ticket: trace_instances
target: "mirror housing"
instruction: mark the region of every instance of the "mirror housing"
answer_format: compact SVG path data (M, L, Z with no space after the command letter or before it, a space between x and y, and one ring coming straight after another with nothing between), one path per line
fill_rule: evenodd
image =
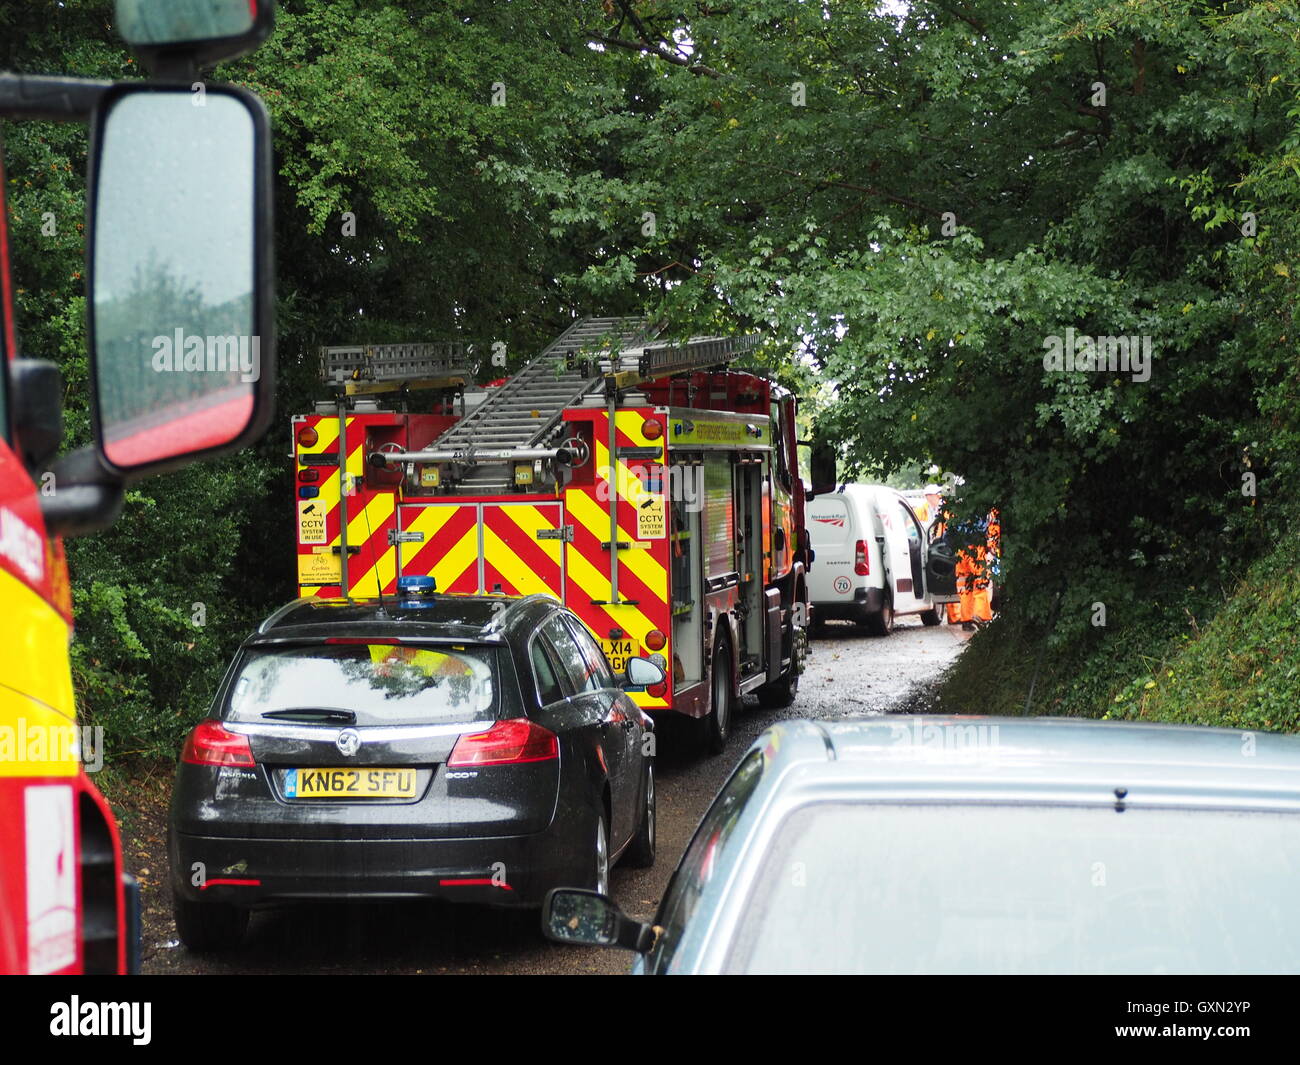
M94 440L105 468L127 481L241 448L262 434L273 415L274 379L271 146L267 111L257 96L233 86L211 85L196 95L188 85L137 82L116 84L104 93L91 121L87 290Z
M542 909L542 931L547 938L562 944L623 948L643 954L652 949L658 934L654 926L626 917L612 899L591 890L566 888L555 888L548 892Z
M8 368L13 398L14 424L15 434L25 466L30 471L40 470L56 455L62 442L63 430L62 403L63 385L61 372L56 364L45 360L17 358L10 361Z
M71 537L93 534L111 526L120 515L124 504L124 487L121 480L103 469L96 448L84 447L62 456L51 467L53 493L38 492L37 497L48 536Z
M833 492L838 485L838 457L836 447L824 441L818 440L812 444L810 465L811 479L811 491L808 498Z
M666 674L662 667L645 657L629 658L626 670L623 675L624 682L621 686L625 688L639 689L662 683L666 680Z
M115 0L115 24L118 32L149 72L164 76L175 74L187 77L198 70L252 51L269 35L273 27L274 0Z

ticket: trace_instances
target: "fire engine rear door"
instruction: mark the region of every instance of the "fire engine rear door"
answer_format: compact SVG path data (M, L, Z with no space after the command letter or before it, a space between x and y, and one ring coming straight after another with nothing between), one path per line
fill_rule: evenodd
M561 599L564 593L564 545L563 504L559 501L481 502L468 501L402 505L398 509L398 575L433 575L441 592L519 595L546 593Z
M564 519L562 502L484 503L481 508L483 565L482 590L487 593L501 593L509 595L549 594L563 602L564 594Z
M418 575L434 577L438 592L477 593L480 587L478 504L453 502L398 506L398 576Z

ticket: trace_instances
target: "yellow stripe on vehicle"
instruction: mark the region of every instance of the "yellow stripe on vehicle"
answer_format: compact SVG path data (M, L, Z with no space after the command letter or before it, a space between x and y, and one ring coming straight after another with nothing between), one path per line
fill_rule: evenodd
M559 597L560 589L534 571L518 557L492 528L484 526L484 560L494 567L516 591L519 596L541 593ZM555 559L557 574L559 570L559 560Z
M438 590L448 590L471 565L477 571L478 551L478 533L476 524L471 523L464 534L449 550L434 560L432 567L415 571L409 568L409 562L424 545L433 538L461 507L453 505L424 507L414 520L404 526L404 531L424 532L425 540L420 543L403 544L402 571L404 575L426 575L434 577Z
M359 587L359 580L352 575L358 565L372 568L377 564L382 564L382 554L386 546L386 533L383 526L393 513L396 499L392 493L382 493L375 496L368 505L356 512L347 523L347 538L349 546L360 547L359 551L349 556L349 582L352 589L363 595L374 594L374 589L370 585L368 590ZM341 536L336 536L331 542L330 547L341 546Z
M5 669L0 681L0 777L73 776L77 773L75 708L68 653L69 625L43 597L8 572L0 570L0 640L5 648Z
M662 453L665 437L661 436L657 439L652 440L645 437L643 430L646 419L642 414L635 410L622 410L617 412L615 417L617 430L621 431L639 447L659 446L660 450L660 456L658 460L648 460L662 462Z
M649 550L627 549L619 551L619 565L629 569L664 602L668 598L667 574L663 566L654 558ZM583 492L569 492L566 498L567 513L574 519L579 521L603 543L609 539L610 523L607 505L598 503ZM636 542L619 526L618 539L623 542ZM608 586L608 575L604 580Z
M353 514L348 523L347 530L348 543L352 546L362 546L363 555L368 549L368 542L372 534L377 534L386 521L392 516L395 505L395 496L391 493L379 493L366 506ZM335 537L330 546L341 545L341 537Z
M563 593L560 584L563 578L562 552L563 542L559 540L536 540L536 532L541 529L553 529L560 508L553 504L547 504L545 512L531 505L511 504L497 508L499 513L517 527L521 535L531 540L555 564L557 577L555 585L533 572L494 531L486 526L484 542L485 560L494 566L523 595L537 592L554 594L557 598Z
M353 593L361 596L378 595L391 586L396 576L396 547L386 546L378 560L358 578L353 579L350 572L349 577ZM369 549L364 547L361 553L352 557L355 559L369 556Z

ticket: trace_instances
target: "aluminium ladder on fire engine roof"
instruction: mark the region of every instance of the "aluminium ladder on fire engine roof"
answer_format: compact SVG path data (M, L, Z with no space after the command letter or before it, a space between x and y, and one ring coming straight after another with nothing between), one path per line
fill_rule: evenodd
M321 348L321 378L335 387L341 395L365 395L409 389L463 389L473 376L471 361L474 345L464 342L443 342L329 346Z
M591 390L601 376L570 357L603 342L622 348L642 342L649 329L643 318L625 318L585 318L578 321L498 388L491 390L479 406L435 442L439 451L466 450L470 448L498 450L536 447L559 420L564 409L577 403Z
M757 344L759 337L700 337L678 344L652 342L659 329L640 317L595 317L580 319L500 387L489 394L474 412L439 437L432 446L442 456L455 456L469 468L457 482L458 493L491 494L510 491L515 481L506 454L513 451L526 461L545 446L565 411L601 389L607 396L649 380L726 363ZM484 454L483 460L474 462L475 452Z
M581 318L498 388L491 390L479 406L435 441L438 452L463 454L468 460L475 450L488 452L521 451L537 448L559 422L563 411L581 400L602 377L586 362L575 360L573 356L601 345L617 350L642 342L651 330L641 317ZM510 491L514 484L511 465L496 462L472 464L457 486L460 493L491 494Z
M757 344L758 337L694 338L681 344L652 342L656 330L640 317L621 318L583 318L567 329L560 337L487 397L475 410L436 441L438 451L528 449L540 447L566 410L605 384L624 389L655 378L693 371L728 362Z

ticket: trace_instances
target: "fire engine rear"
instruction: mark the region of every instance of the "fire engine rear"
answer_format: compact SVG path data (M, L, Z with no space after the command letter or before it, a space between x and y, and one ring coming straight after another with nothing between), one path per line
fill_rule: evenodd
M662 664L669 679L634 696L649 712L671 710L695 719L709 747L721 751L741 695L754 692L766 706L793 702L806 649L808 544L804 490L796 468L795 396L760 375L727 368L756 338L697 338L671 344L640 318L581 319L497 388L470 389L472 351L465 345L380 345L324 348L321 366L336 395L311 414L293 418L299 587L303 596L372 597L394 593L399 576L432 576L440 592L513 595L547 592L574 610L597 636L616 671L643 653ZM429 397L421 414L409 410L416 393Z

